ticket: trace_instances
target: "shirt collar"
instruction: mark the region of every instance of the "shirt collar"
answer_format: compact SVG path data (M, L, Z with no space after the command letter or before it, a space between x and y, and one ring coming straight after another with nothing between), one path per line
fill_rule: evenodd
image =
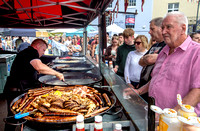
M190 36L188 36L186 40L179 46L177 48L176 47L174 51L175 51L179 48L184 51L188 48L189 45L192 40ZM167 45L163 48L163 52L167 54L168 54L170 49L168 45Z

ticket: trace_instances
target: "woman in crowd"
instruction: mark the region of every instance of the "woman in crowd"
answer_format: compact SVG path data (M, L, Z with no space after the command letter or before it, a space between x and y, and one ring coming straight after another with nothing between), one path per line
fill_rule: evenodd
M72 46L73 56L80 56L80 52L82 51L82 47L81 46L77 44L77 39L74 39L73 45Z
M196 32L194 33L193 33L189 36L191 37L193 41L200 43L200 33Z
M147 50L149 50L152 46L153 45L157 42L151 38L147 47Z
M113 67L115 67L115 63L117 55L116 51L117 53L117 49L119 46L118 36L113 36L112 38L111 45L106 48L105 56L105 60L112 61L113 65Z
M128 56L127 57L125 66L124 77L126 82L130 87L135 88L138 86L140 78L140 74L142 69L142 66L139 65L139 61L140 59L147 51L148 40L146 36L142 35L140 35L136 37L134 43L136 50L134 51L129 52Z
M94 58L98 63L99 61L99 38L97 37L94 45L93 46L93 50L95 50L94 54Z

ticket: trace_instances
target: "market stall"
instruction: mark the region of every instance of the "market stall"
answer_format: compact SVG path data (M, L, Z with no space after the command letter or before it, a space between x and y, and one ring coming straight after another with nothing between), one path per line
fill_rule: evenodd
M10 1L6 0L0 2L0 11L5 13L0 15L1 20L0 25L1 27L24 28L84 28L83 35L84 39L84 43L83 52L86 62L84 61L80 62L80 64L89 64L93 66L93 68L81 74L84 76L88 75L87 79L88 78L92 79L92 82L85 84L91 86L91 88L98 88L100 90L105 88L105 92L112 93L116 98L116 106L111 110L103 112L103 121L108 122L116 121L122 124L126 129L131 131L138 130L143 131L147 130L147 109L145 108L147 104L141 97L136 94L132 97L123 96L123 90L128 87L114 72L103 63L102 58L102 51L107 45L101 43L106 43L106 35L105 16L104 11L112 1L108 0L101 1L91 0L64 1L58 0L46 1L42 0L22 1ZM99 17L99 37L100 49L99 53L100 59L99 63L94 63L91 57L86 56L86 45L87 32L86 28L92 20L93 20L97 17ZM75 72L76 76L65 76L68 78L74 78L74 82L77 76L81 77L80 73ZM46 81L51 83L55 79L47 77L50 78L49 79L42 81L44 85ZM64 86L77 84L75 83L69 83L67 81L62 83ZM64 128L67 130L72 128L72 126ZM93 118L88 124L90 124L94 122ZM56 58L52 66L55 65L55 61L59 62ZM62 62L57 64L63 63L67 61L59 60ZM116 113L116 112L120 106L120 111ZM63 128L62 125L58 124L60 128ZM39 122L39 126L44 123ZM32 127L27 127L30 131ZM106 123L104 127L108 127ZM54 126L58 123L53 123ZM87 82L85 79L83 82ZM75 124L75 121L72 122Z

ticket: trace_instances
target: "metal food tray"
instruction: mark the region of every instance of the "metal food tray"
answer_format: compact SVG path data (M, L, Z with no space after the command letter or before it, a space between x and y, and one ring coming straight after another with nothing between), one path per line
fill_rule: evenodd
M127 120L125 121L118 121L106 122L102 122L103 126L103 131L113 131L115 127L115 124L121 124L122 126L122 128L128 128L130 129L126 131L135 131L135 128L131 121ZM85 130L92 131L94 131L94 123L85 123L84 126L85 126ZM72 131L76 131L76 124L73 124Z

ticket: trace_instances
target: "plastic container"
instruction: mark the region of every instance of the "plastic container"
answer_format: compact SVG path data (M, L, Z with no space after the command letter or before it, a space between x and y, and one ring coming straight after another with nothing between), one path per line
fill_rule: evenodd
M84 124L84 119L83 115L78 115L76 119L76 131L85 131Z
M112 131L122 131L122 125L120 124L115 124L115 129Z
M177 112L175 110L168 108L166 108L162 111L164 112L160 115L159 122L159 131L180 131L181 123L177 118Z
M103 131L102 117L103 116L98 116L100 115L96 116L95 115L95 120L94 131Z
M188 119L184 117L180 116L178 116L178 119L181 121L182 125L182 126L180 131L200 131L200 118L198 117L188 117Z
M191 117L189 116L193 116L196 117L197 115L194 111L194 107L193 107L189 105L184 105L184 104L180 107L182 108L178 110L178 116L182 116L186 118Z
M107 67L108 65L108 60L105 60L105 63Z
M113 62L111 61L109 61L109 68L112 69L113 69Z

